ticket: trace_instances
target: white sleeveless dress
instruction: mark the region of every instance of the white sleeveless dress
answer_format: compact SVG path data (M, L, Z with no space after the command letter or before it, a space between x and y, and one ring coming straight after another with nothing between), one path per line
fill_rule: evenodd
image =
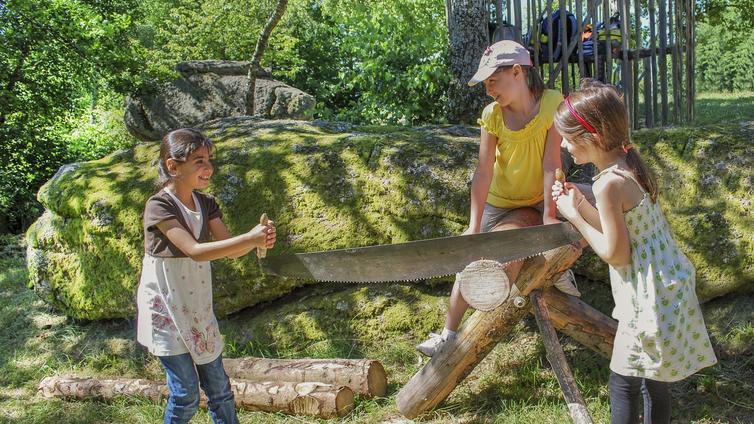
M695 290L695 267L679 249L658 202L652 202L650 197L631 174L619 170L614 166L601 171L593 180L610 171L632 180L642 189L643 197L638 205L624 214L631 245L631 262L629 266L618 267L609 266L612 292L616 306L612 316L619 321L615 339L610 369L619 375L639 377L666 382L678 381L693 374L701 369L715 364L717 360L709 339Z

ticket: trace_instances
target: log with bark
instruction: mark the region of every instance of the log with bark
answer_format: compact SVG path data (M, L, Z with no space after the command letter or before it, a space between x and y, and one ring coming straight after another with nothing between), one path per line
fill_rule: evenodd
M406 417L411 419L421 415L432 409L445 399L452 391L486 356L494 347L531 309L526 297L533 290L540 288L553 281L574 263L581 253L581 249L571 244L547 251L541 255L526 260L517 280L511 288L510 297L498 307L489 312L476 311L461 327L455 340L445 344L430 360L397 394L396 401L399 410Z
M247 358L229 359L224 357L223 362L226 373L233 378L255 381L321 382L335 386L347 386L356 394L372 397L383 397L386 392L387 383L385 370L379 361L365 359L283 359Z
M568 295L553 287L549 287L543 290L543 296L546 302L550 320L555 328L584 346L607 358L611 357L614 339L617 328L617 321L599 311L576 297Z
M304 415L325 418L330 418L344 416L353 409L353 391L347 387L340 387L314 382L256 382L244 380L231 379L231 386L234 393L236 406L254 411L281 412L296 415ZM140 379L118 379L114 380L56 377L47 377L38 385L38 390L46 399L56 397L82 399L92 398L110 400L120 397L137 396L145 398L157 403L168 397L169 393L168 387L164 382ZM206 397L202 392L200 406L206 408Z

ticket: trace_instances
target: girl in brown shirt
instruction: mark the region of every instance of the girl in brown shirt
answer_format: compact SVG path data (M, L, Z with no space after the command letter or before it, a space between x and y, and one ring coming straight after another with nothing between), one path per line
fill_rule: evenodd
M215 423L237 423L233 394L222 364L222 342L212 305L212 281L210 260L241 257L255 248L273 248L277 232L273 222L256 226L246 233L233 237L222 221L222 213L213 196L197 191L207 188L213 172L211 161L212 141L195 129L179 129L169 133L162 139L158 170L160 191L147 201L144 214L145 252L140 283L137 294L138 317L137 340L159 358L166 371L170 395L164 417L166 423L187 423L195 413L199 403L199 384L206 393L211 416Z

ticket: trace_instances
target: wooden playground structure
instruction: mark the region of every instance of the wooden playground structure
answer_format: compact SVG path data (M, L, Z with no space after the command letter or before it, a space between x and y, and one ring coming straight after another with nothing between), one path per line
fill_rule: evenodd
M559 0L490 0L489 15L490 43L505 39L514 39L529 48L547 86L551 88L559 87L565 95L577 86L581 78L592 77L617 86L623 93L632 128L665 126L694 120L695 88L694 74L695 60L695 22L694 1L688 0Z

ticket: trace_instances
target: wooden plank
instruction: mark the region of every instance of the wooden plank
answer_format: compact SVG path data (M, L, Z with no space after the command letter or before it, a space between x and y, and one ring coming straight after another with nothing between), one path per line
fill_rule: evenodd
M518 38L523 33L522 16L522 5L521 0L514 0L515 21L515 25L517 36ZM518 42L522 41L519 38Z
M539 18L541 15L541 5L539 0L532 0L534 7L534 26L531 32L533 39L534 37L535 66L539 69L540 75L544 81L544 65L540 63L540 37Z
M650 60L648 57L643 59L643 64L644 76L643 80L644 94L644 112L645 126L648 126L651 119L651 77L647 74L649 74L650 64Z
M495 13L497 24L496 30L494 34L496 39L491 40L491 44L495 42L500 41L500 34L502 34L503 16L502 10L502 6L503 0L495 0L495 6L496 10Z
M556 332L550 320L546 304L539 290L534 290L530 295L532 306L545 348L547 358L558 381L565 400L568 406L571 417L574 423L579 424L591 424L593 421L586 407L586 405L576 383L567 361Z
M660 74L659 78L660 86L661 105L660 120L661 126L666 126L668 122L668 81L667 56L666 58L668 44L667 29L667 21L666 0L659 0L659 70Z

